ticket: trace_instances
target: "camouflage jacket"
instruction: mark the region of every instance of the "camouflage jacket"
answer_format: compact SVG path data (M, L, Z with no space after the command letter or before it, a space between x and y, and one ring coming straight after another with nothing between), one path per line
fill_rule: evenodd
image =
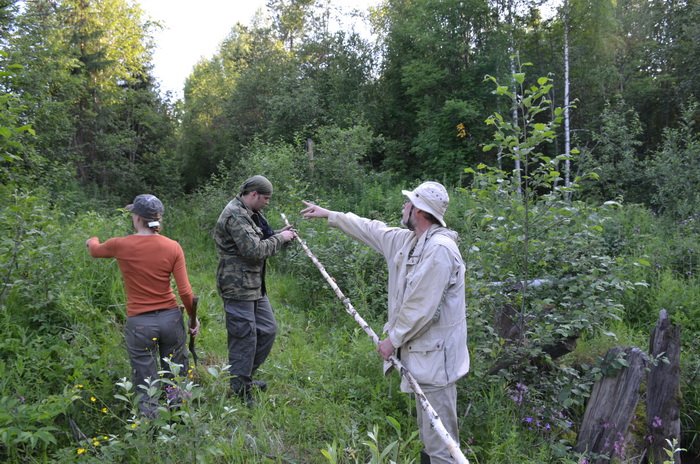
M240 197L236 197L228 203L218 218L213 236L219 257L219 263L217 271L217 289L223 299L244 300L249 301L261 298L263 294L265 260L282 249L283 241L281 236L277 234L265 238L262 230L253 219L254 212L245 206ZM258 212L263 221L264 217Z

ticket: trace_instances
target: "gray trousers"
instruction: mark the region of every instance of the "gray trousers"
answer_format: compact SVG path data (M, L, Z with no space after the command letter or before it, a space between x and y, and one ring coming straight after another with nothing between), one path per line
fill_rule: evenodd
M267 296L254 301L224 300L224 308L226 316L229 362L230 366L229 371L232 376L232 387L235 383L249 385L256 370L264 363L270 352L276 336L277 326L273 311Z
M149 397L139 385L146 385L145 379L155 380L159 378L158 370L169 371L169 365L161 358L168 357L175 363L183 366L180 375L186 375L188 368L188 362L186 344L186 336L182 312L179 308L168 309L153 311L127 318L125 329L125 339L132 369L132 379L138 395L140 395L139 406L141 413L149 417L154 417L157 411L159 394Z
M458 445L459 443L459 437L456 407L457 392L455 382L445 387L437 390L428 391L424 391L426 398L438 415L445 428ZM422 408L418 399L416 399L417 419L419 431L419 435L424 447L425 452L429 455L431 464L441 464L454 463L455 461L451 456L444 442L432 427L428 415Z

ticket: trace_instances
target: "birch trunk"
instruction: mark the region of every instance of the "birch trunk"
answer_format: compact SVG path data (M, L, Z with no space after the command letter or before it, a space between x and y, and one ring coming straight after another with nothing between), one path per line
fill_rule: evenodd
M510 67L512 79L513 91L513 95L519 95L519 91L517 83L515 79L516 69L516 54L513 35L514 25L514 10L513 0L509 0L507 5L508 11L508 18L510 41L509 45ZM516 151L514 159L515 164L514 169L515 180L518 194L522 194L521 175L522 170L520 157L520 153ZM517 99L513 101L512 113L513 127L519 127L518 104Z
M570 89L569 66L569 44L568 40L569 26L569 1L565 0L564 5L564 67L564 138L565 144L564 148L565 160L565 187L571 187L570 172L571 168L570 163L570 157L571 153L570 144ZM570 194L568 191L565 197L570 198Z

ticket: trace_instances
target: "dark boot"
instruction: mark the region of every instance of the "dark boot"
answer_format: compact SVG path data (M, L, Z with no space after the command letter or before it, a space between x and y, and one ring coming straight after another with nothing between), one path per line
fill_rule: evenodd
M262 392L266 391L268 386L266 382L261 380L252 380L251 384L251 388L254 389L258 390Z
M420 455L420 464L430 464L431 460L429 455L423 450L421 450Z
M252 393L251 382L239 376L238 376L231 379L231 391L233 395L237 396L249 407L253 407L255 403Z

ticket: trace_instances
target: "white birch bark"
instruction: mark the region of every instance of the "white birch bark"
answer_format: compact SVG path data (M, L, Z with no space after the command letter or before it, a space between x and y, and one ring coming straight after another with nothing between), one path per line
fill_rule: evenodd
M513 91L513 95L517 96L519 93L518 85L515 79L516 69L515 59L516 59L513 33L514 29L514 10L513 0L509 0L507 5L508 11L509 37L509 48L510 68L512 79ZM520 154L516 153L514 160L515 164L514 169L515 180L517 187L517 191L520 195L522 192L521 177L521 167ZM518 107L518 103L516 99L513 103L512 111L513 127L519 127Z
M564 2L564 60L564 143L565 165L564 169L565 173L565 187L571 187L570 172L571 168L570 163L570 102L569 58L569 45L568 41L569 23L569 2L566 0ZM567 192L567 198L570 198L570 192Z

